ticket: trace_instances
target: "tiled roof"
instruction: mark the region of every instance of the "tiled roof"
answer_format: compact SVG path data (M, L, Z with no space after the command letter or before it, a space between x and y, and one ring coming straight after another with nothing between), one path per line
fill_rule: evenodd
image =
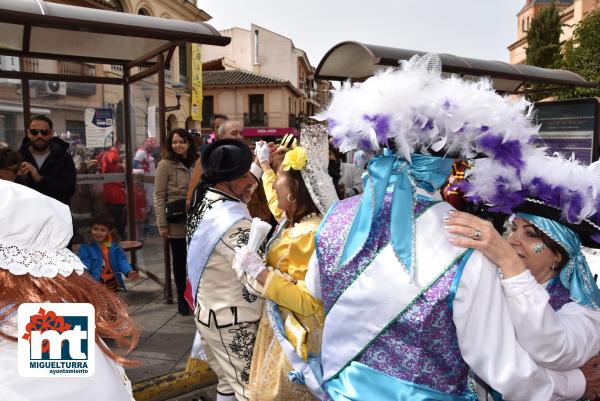
M551 4L553 0L527 0L524 6L521 10L520 13L524 11L534 5L541 4ZM568 6L574 3L574 0L557 0L559 1L554 0L558 6Z
M288 84L289 82L256 74L250 72L239 70L223 70L219 71L203 71L203 86L242 86L246 85L251 86L279 86Z
M536 0L532 0L532 3L537 4L551 4L553 0ZM557 0L559 1L554 0L558 4L563 4L568 5L573 4L574 0Z

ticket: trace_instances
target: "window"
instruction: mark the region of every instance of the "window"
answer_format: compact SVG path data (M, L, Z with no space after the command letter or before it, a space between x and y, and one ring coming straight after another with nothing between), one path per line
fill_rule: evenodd
M258 65L259 63L259 31L257 30L254 31L255 43L255 59L254 64Z
M202 119L201 128L211 128L210 123L210 119L214 113L214 100L213 96L203 96L202 111Z
M249 111L248 126L261 126L265 125L264 106L264 95L260 94L261 95L249 95Z
M103 1L103 5L110 10L119 12L123 12L124 11L121 3L119 0L105 0Z
M525 18L522 18L521 23L521 32L525 33L523 32L527 31L525 29Z
M180 77L186 77L188 76L187 71L187 51L186 44L184 43L179 46L179 69Z
M149 11L148 10L144 8L140 8L138 12L138 15L142 15L149 16L151 15Z

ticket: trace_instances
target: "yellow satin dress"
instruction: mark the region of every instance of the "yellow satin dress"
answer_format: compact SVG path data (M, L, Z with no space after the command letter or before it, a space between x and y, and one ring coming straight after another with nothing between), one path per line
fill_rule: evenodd
M279 305L284 322L288 315L293 313L308 331L308 353L320 354L322 332L324 316L321 301L316 299L307 291L304 281L310 259L314 251L315 234L322 217L313 215L307 217L292 227L284 229L277 238L273 240L267 255L267 264L273 268L265 282L263 296ZM288 374L293 368L275 336L265 309L263 312L256 338L250 373L250 401L311 401L315 399L304 385L292 383L288 378ZM272 199L275 193L269 193L265 182L265 189L268 199Z

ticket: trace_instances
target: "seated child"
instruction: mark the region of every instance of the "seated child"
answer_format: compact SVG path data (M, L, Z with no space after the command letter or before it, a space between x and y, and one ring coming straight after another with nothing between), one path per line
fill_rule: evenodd
M103 284L114 291L118 291L120 287L126 289L120 274L137 281L140 277L138 272L132 269L128 261L124 251L120 246L118 242L113 236L114 224L111 217L104 215L94 215L90 222L90 241L82 244L79 250L78 256L85 266L89 274L97 281Z

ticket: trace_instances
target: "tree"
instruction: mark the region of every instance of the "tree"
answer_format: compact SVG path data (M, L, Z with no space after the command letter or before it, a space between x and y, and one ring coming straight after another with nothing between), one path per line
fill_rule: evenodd
M538 14L532 21L527 33L526 64L546 68L555 68L559 67L562 59L561 52L560 36L562 32L562 27L560 19L559 10L553 1L550 6L542 8Z
M550 6L542 8L532 21L527 33L526 64L546 68L559 68L562 63L560 36L562 32L562 27L558 8L553 1ZM531 94L528 97L532 100L539 100L548 96L548 92L543 93ZM535 84L529 89L538 90L548 88L548 85L542 84Z
M600 82L600 10L596 10L588 15L581 21L576 26L573 33L573 38L564 44L563 48L564 62L562 68L572 71L580 75L585 79L591 82ZM600 87L593 88L578 88L561 93L559 97L563 99L600 96Z

